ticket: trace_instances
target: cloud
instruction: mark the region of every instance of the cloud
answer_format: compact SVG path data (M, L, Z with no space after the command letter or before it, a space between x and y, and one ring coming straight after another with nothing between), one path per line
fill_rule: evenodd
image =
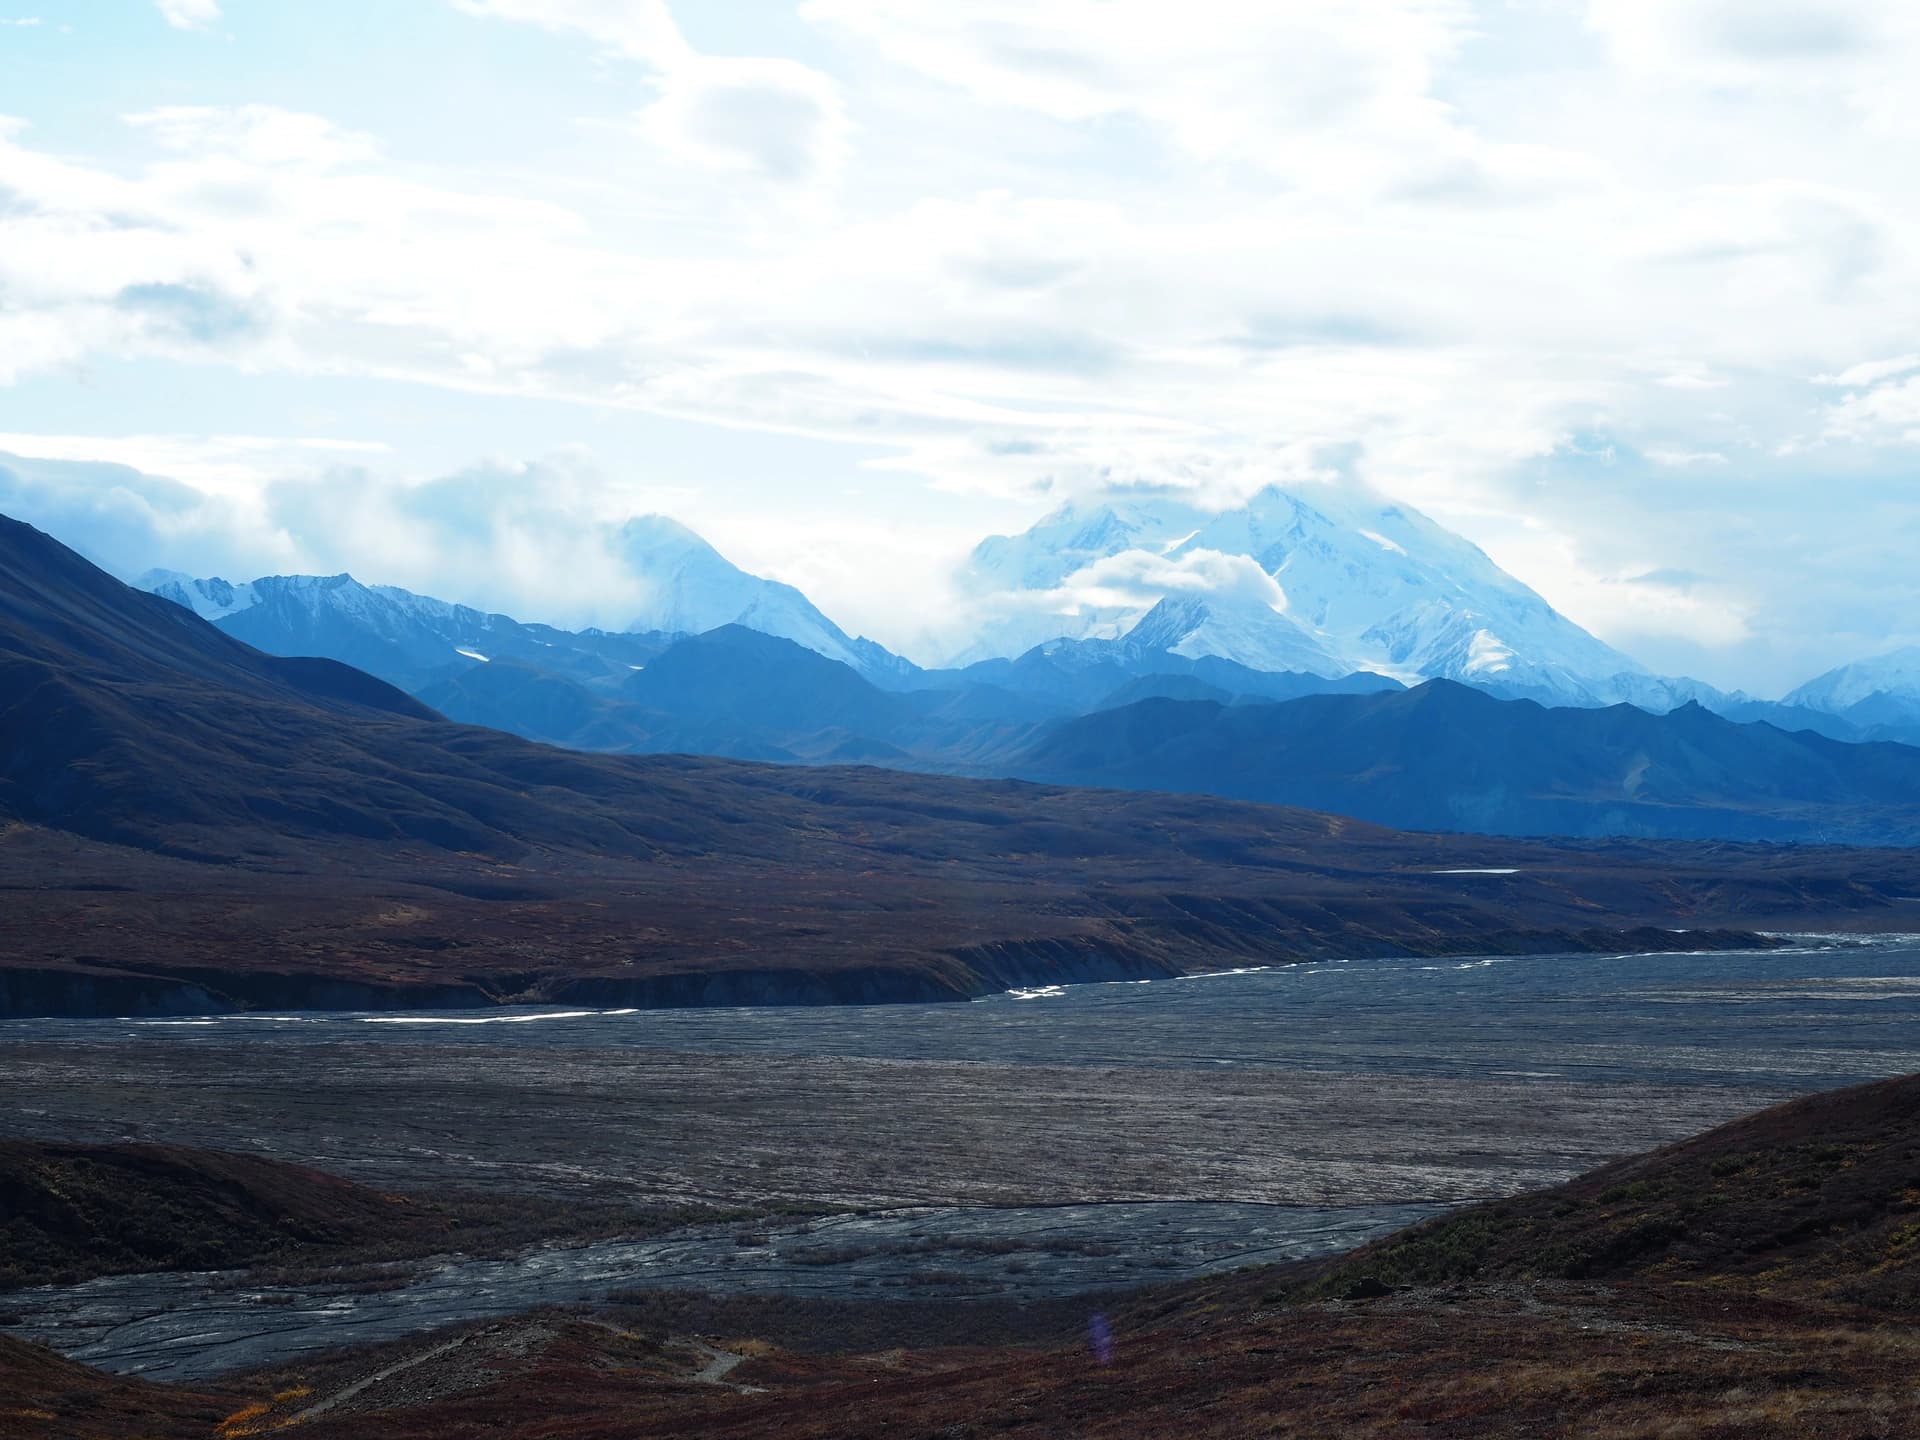
M263 318L243 301L214 289L189 284L148 282L126 286L116 295L114 303L122 312L140 318L154 331L190 342L206 344L254 333L265 327Z
M681 161L783 184L809 182L834 174L844 157L849 126L839 86L822 71L787 57L705 56L688 44L664 0L452 0L456 8L476 16L534 24L553 31L586 35L608 52L652 72L656 97L638 113L638 133Z
M1856 387L1871 386L1883 380L1908 373L1920 369L1920 355L1905 355L1885 360L1862 362L1849 367L1836 375L1816 376L1816 384L1840 387Z
M848 128L843 101L835 84L815 69L784 59L694 57L668 70L661 81L661 96L640 113L639 124L644 135L679 156L783 183L810 181L839 169L846 152Z
M0 230L0 382L102 355L215 358L288 370L439 371L443 381L467 383L457 355L483 349L503 372L532 346L542 353L604 340L620 323L591 292L605 275L568 254L580 227L576 217L548 204L433 187L387 170L373 141L314 117L263 106L172 108L131 116L131 125L158 147L163 157L130 177L43 155L0 130L0 191L10 200ZM530 260L547 273L515 273Z
M456 9L475 16L534 24L552 31L582 34L622 57L660 68L670 68L692 54L664 0L451 0Z
M1429 89L1436 68L1465 41L1473 15L1463 0L1348 0L1338 5L1277 5L1257 0L1202 0L1180 7L1149 0L980 0L964 5L924 5L912 0L804 0L804 17L868 44L885 58L994 105L1024 108L1070 123L1136 115L1186 153L1210 161L1233 160L1335 183L1343 176L1390 176L1398 183L1417 183L1445 151L1444 169L1457 169L1462 139Z
M1904 372L1895 372L1866 388L1847 395L1825 408L1823 435L1829 440L1877 445L1920 445L1920 375L1894 379Z
M1163 596L1210 596L1234 605L1258 606L1284 613L1288 603L1281 585L1251 557L1195 548L1173 557L1134 549L1096 561L1068 578L1058 591L1081 607L1150 606Z
M1717 451L1680 449L1655 446L1646 451L1647 458L1657 464L1680 468L1726 466L1729 462L1727 456Z
M165 556L189 557L213 571L258 562L278 550L272 536L234 504L187 485L110 463L30 459L0 452L0 512L44 530L124 579L166 563Z
M1649 84L1753 93L1777 102L1781 98L1837 101L1876 130L1911 133L1920 123L1920 109L1906 80L1920 51L1920 19L1904 0L1588 0L1588 21L1624 69Z
M157 568L243 581L265 573L353 573L367 583L391 583L450 600L553 623L618 625L639 606L640 588L619 557L619 525L645 503L617 498L603 474L560 456L538 463L495 463L415 484L394 484L388 476L356 465L313 465L324 453L268 484L192 484L115 464L27 458L0 452L0 512L36 525L126 580Z
M180 153L201 166L215 159L251 166L293 169L305 173L336 171L351 164L365 164L376 159L380 148L371 137L341 128L322 117L262 104L235 106L168 106L127 116L127 123L165 150Z
M218 0L156 0L159 11L168 24L179 29L189 30L209 28L222 17Z

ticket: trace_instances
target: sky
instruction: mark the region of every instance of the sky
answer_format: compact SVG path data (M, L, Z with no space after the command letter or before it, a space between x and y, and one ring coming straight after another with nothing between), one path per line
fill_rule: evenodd
M709 0L0 0L0 453L86 463L14 472L0 505L117 566L228 575L336 569L558 624L600 618L618 581L602 539L632 513L671 513L748 569L795 583L844 626L924 659L955 638L954 566L977 540L1114 487L1185 486L1221 506L1265 485L1366 484L1459 530L1576 621L1653 668L1771 696L1836 663L1920 640L1920 86L1920 8L1901 0Z

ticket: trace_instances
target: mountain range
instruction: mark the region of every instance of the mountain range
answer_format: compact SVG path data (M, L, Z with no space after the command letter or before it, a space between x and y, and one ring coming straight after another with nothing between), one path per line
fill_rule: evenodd
M1920 833L1912 749L1860 739L1911 737L1901 706L1920 706L1911 671L1861 665L1807 686L1779 706L1719 695L1720 715L1699 704L1550 706L1516 696L1467 651L1464 666L1481 684L1416 679L1415 689L1373 670L1325 674L1325 650L1298 658L1324 668L1274 671L1194 648L1195 633L1221 635L1214 600L1161 598L1117 637L1057 638L1021 653L926 671L841 632L796 625L813 643L768 633L753 621L815 614L782 586L760 592L677 527L649 526L697 560L667 574L678 609L652 618L692 624L748 599L747 616L700 633L561 631L341 577L269 577L244 584L150 575L145 584L261 650L289 655L317 654L368 670L450 718L584 751L717 755L782 763L879 765L909 770L1204 793L1328 810L1406 829L1906 844ZM1326 601L1314 613L1349 632L1384 603L1432 581L1432 567L1411 564L1416 544L1468 565L1476 554L1415 517L1380 513L1359 518L1395 528L1366 543L1397 558L1388 575L1351 586L1387 599ZM1071 536L984 547L1001 577L1043 585L1099 548L1139 534L1111 512ZM1515 623L1532 622L1565 660L1611 656L1519 588L1481 575ZM1270 496L1265 510L1235 517L1242 539L1269 535L1276 508L1305 539L1279 565L1325 573L1331 543L1296 508ZM701 574L720 574L727 583L696 606ZM1619 671L1643 692L1664 684L1640 672ZM1534 660L1521 673L1570 675Z
M788 639L881 681L912 674L916 667L867 639L850 637L792 586L748 574L730 563L694 532L663 516L642 516L627 522L619 537L626 570L647 597L623 632L569 632L516 620L387 586L364 586L351 576L266 576L243 584L155 569L133 583L185 606L242 639L275 653L327 654L413 689L467 664L512 657L585 680L603 680L638 668L676 635L699 633L732 623Z
M152 1013L295 1005L784 1003L956 998L1017 984L1159 975L1328 954L1441 953L1715 944L1714 926L1896 923L1920 882L1905 851L1787 852L1618 841L1598 846L1393 832L1348 819L1195 796L1150 795L919 775L877 768L767 766L713 758L591 756L449 721L395 687L332 660L264 655L179 605L126 587L31 527L0 519L0 956L0 1013ZM792 643L723 626L718 641L768 646L833 666ZM883 692L839 666L849 702ZM1513 870L1493 887L1463 875ZM697 648L671 663L699 672ZM749 668L724 658L727 684Z
M850 668L884 690L905 691L996 685L1059 715L1099 708L1129 682L1197 675L1221 695L1274 697L1450 679L1503 697L1594 708L1625 702L1659 714L1694 702L1728 718L1817 731L1834 739L1920 741L1920 650L1846 666L1774 703L1652 673L1572 623L1469 543L1418 512L1356 489L1323 485L1292 492L1269 486L1238 508L1208 512L1177 496L1150 495L1063 506L1018 536L993 536L976 547L960 578L977 623L973 637L947 667L927 671L869 639L848 635L794 587L745 573L687 528L658 515L632 519L618 536L626 574L645 597L623 632L561 630L341 576L270 576L240 583L155 570L137 581L270 653L329 655L419 694L433 687L464 717L586 748L657 750L658 722L637 727L607 717L622 682L679 639L733 624L791 641ZM542 674L473 679L473 666L506 661ZM894 738L885 744L933 760L948 747ZM738 752L784 756L788 746ZM462 691L482 692L465 711ZM581 696L551 676L594 692Z

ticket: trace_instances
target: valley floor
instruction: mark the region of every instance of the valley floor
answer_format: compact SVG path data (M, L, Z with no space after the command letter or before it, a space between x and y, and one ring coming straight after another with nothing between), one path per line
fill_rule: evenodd
M943 1006L724 1012L242 1017L185 1021L20 1021L0 1026L0 1127L27 1167L10 1180L55 1264L84 1264L123 1231L109 1159L129 1140L201 1145L257 1158L170 1201L149 1174L134 1210L178 1231L166 1263L193 1269L258 1264L252 1275L105 1280L60 1299L0 1293L1 1434L37 1437L331 1435L358 1437L1172 1435L1891 1437L1918 1432L1920 1338L1904 1311L1863 1312L1843 1297L1674 1273L1432 1273L1473 1247L1426 1241L1383 1293L1295 1267L1206 1275L1209 1266L1316 1252L1240 1244L1268 1217L1361 1238L1437 1207L1512 1195L1694 1133L1788 1095L1920 1065L1920 952L1905 944L1820 944L1741 954L1496 958L1319 966ZM1599 1249L1682 1233L1668 1190L1638 1182L1525 1204L1469 1233L1513 1247L1555 1225ZM572 1284L544 1288L465 1262L498 1305L408 1304L444 1249L513 1254L539 1234L526 1215L566 1216ZM1904 1129L1893 1140L1811 1148L1769 1182L1764 1244L1835 1176L1920 1186L1920 1155ZM84 1186L27 1142L110 1141ZM24 1337L179 1381L159 1387L59 1360ZM354 1180L309 1214L320 1180L274 1181L281 1160ZM1687 1179L1672 1197L1749 1183L1761 1171L1713 1162L1711 1188ZM100 1230L57 1237L85 1193ZM211 1202L226 1219L185 1233L180 1218ZM871 1212L904 1206L969 1207L893 1218ZM1880 1241L1902 1265L1897 1215ZM177 1333L138 1328L171 1308ZM598 1250L626 1227L640 1249ZM234 1183L270 1196L233 1208ZM248 1342L217 1355L222 1325Z

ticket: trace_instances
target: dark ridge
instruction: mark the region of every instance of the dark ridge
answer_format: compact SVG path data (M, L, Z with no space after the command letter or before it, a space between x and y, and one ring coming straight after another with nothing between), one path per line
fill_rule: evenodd
M1009 762L1013 772L1051 783L1173 790L1331 811L1407 829L1507 834L1910 845L1920 836L1920 748L1884 743L1845 743L1808 731L1787 732L1765 722L1735 723L1691 703L1663 716L1623 704L1604 709L1546 708L1530 700L1499 700L1481 690L1437 679L1404 691L1225 705L1204 699L1152 698L1058 723Z

